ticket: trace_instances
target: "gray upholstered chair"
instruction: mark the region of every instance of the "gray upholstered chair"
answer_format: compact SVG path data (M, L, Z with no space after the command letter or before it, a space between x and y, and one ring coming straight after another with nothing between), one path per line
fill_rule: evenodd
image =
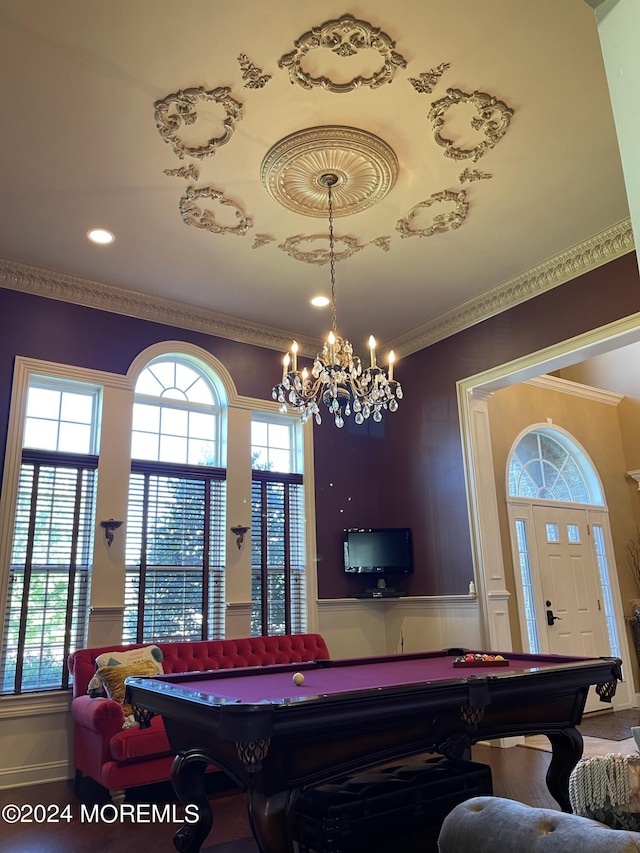
M514 801L497 797L477 797L468 800L454 808L444 820L438 843L440 853L531 853L637 853L640 849L640 832L614 829L587 818L548 809L533 808Z

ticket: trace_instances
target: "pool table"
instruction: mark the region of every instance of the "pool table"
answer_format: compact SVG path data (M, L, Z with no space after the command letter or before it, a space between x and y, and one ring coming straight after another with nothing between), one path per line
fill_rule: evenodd
M250 822L261 853L285 853L293 850L289 814L300 788L405 756L434 752L458 759L477 741L510 736L545 733L553 746L546 785L565 812L571 810L567 791L570 773L582 755L583 741L575 726L580 723L589 688L594 684L602 700L610 702L622 673L618 658L582 658L561 656L503 653L508 662L472 662L462 667L454 665L462 649L368 658L348 659L127 679L125 689L143 727L153 713L162 714L169 741L176 754L171 777L181 802L197 806L198 821L184 824L173 839L180 853L198 853L214 821L204 786L205 767L213 762L247 791ZM293 683L296 672L305 676L302 685Z

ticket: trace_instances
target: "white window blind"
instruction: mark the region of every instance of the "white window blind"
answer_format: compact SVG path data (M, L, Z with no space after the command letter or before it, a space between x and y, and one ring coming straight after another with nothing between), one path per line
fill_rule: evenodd
M126 554L126 582L123 639L125 643L160 641L186 641L224 637L225 510L226 494L225 470L206 466L177 466L133 460L130 483Z
M305 540L303 480L301 474L285 474L261 470L252 470L252 510L251 533L252 559L252 626L252 635L283 634L303 632L306 628Z
M0 674L0 689L5 693L68 687L67 659L69 652L86 644L87 620L94 523L97 457L24 449L20 471Z

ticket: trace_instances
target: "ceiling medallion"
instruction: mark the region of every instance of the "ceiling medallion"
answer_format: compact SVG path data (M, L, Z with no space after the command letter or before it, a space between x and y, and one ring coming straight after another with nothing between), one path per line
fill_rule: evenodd
M195 188L190 186L180 201L180 213L185 224L210 231L217 234L235 234L243 236L252 225L251 219L246 217L238 205L230 199L225 198L222 192L211 187ZM235 208L235 216L239 220L236 226L227 226L219 224L210 210L200 208L194 201L202 198L207 198L220 203L223 206L230 206Z
M417 204L411 209L406 217L398 221L396 228L400 233L402 238L414 236L429 236L457 229L465 222L469 209L469 205L466 201L466 191L461 189L458 193L448 190L432 194L427 200ZM448 213L439 214L434 217L431 225L423 229L411 228L413 220L422 209L428 208L436 202L455 201L455 208Z
M266 154L261 165L262 182L271 196L286 208L305 216L326 217L326 189L320 181L325 173L336 174L338 181L332 189L335 217L351 215L371 207L385 196L394 184L399 168L396 155L388 144L373 134L354 128L338 126L325 126L298 131L277 142Z
M282 56L278 63L279 67L288 69L291 83L306 89L320 87L335 93L349 92L361 86L376 88L391 81L398 67L405 68L407 64L406 60L394 50L395 42L385 33L365 21L356 19L350 15L344 15L339 19L329 21L305 33L294 42L295 50ZM314 78L302 68L301 61L311 50L325 48L342 57L352 57L361 50L372 49L378 52L383 60L382 66L370 77L357 76L344 83L335 82L324 76Z
M202 158L214 155L217 148L227 143L233 134L235 122L242 118L242 104L230 96L230 87L219 87L213 90L207 90L203 87L194 87L169 95L154 104L156 125L164 141L172 145L177 156L182 159L185 155L197 158ZM202 101L213 101L222 105L226 115L223 121L224 131L221 136L212 138L201 146L189 146L179 138L179 133L184 126L194 125L198 117L198 104Z
M279 248L286 252L293 259L321 266L331 261L330 245L326 249L318 248L307 251L301 251L299 247L301 243L309 243L319 240L329 240L327 235L298 235L286 238ZM335 242L344 245L345 249L341 251L334 251L333 257L336 262L343 260L362 250L364 246L358 243L357 239L349 236L335 237Z
M485 150L493 148L502 138L508 129L514 110L495 97L483 92L465 93L458 89L447 89L447 96L432 103L428 116L432 123L436 142L445 148L445 156L458 160L471 158L475 162L484 154ZM445 122L445 115L450 106L470 102L477 110L479 116L471 121L471 128L484 133L485 139L472 149L461 149L454 146L453 141L442 136L441 131Z

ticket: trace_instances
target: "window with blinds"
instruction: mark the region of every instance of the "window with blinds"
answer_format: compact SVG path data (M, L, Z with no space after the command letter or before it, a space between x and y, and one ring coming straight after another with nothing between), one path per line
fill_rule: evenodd
M24 450L20 472L0 673L0 683L3 694L68 687L69 678L66 661L71 650L84 646L86 639L94 522L97 457L53 453L45 451Z
M132 438L132 454L126 548L126 579L123 642L184 641L224 637L226 471L219 467L221 405L214 383L201 364L178 355L155 358L142 371L136 383Z
M305 632L306 626L304 495L301 474L280 474L268 471L254 470L252 476L252 510L251 533L252 559L252 613L251 626L253 635L282 634Z
M220 638L224 636L225 522L226 486L224 469L196 466L173 466L161 463L148 463L133 460L130 483L126 552L126 580L123 642L182 641Z

